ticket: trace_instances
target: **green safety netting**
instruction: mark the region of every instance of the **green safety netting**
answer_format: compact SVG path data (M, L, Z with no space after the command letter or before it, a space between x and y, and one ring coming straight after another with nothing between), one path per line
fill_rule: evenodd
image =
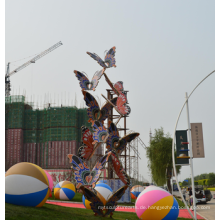
M86 126L91 129L91 125L92 124L88 123L87 108L79 109L75 107L52 107L46 108L42 110L34 110L31 105L25 102L25 96L11 96L5 98L5 129L24 129L24 143L44 143L50 141L66 141L75 140L81 143L81 127L82 125Z

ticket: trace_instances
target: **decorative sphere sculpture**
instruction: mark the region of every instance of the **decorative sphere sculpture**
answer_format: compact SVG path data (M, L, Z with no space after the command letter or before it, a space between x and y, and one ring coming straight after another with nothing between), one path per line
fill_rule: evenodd
M90 203L92 203L86 199L85 198L83 194L82 199L83 205L84 205L86 209L91 209Z
M110 186L104 183L98 183L97 185L96 183L95 190L99 193L98 195L101 200L104 203L102 204L106 204L106 203L108 199L112 194L113 191Z
M130 191L131 193L131 198L133 199L137 199L137 198L141 192L145 189L144 186L138 185L134 186L133 186Z
M43 171L46 173L49 183L50 192L49 197L52 197L53 184L53 180L50 174L45 170Z
M178 218L179 212L178 202L176 200L170 193L163 189L155 186L150 186L145 188L145 190L141 192L136 201L135 206L136 213L138 217L142 220L162 220L160 219L167 220L175 220Z
M6 172L5 177L5 199L6 203L9 203L17 205L26 206L39 207L43 206L49 196L50 191L49 186L49 182L44 170L40 167L34 164L26 162L21 162L23 163L18 163L13 166Z
M98 182L95 187L94 189L97 191L97 195L99 198L103 203L105 205L108 199L112 194L113 190L112 191L111 187L104 183L100 183ZM92 203L86 199L85 198L83 194L82 199L82 201L86 209L91 209L90 203Z
M76 191L76 189L74 185L69 181L62 181L58 183L54 188L54 195L56 199L63 200L72 200L74 198Z

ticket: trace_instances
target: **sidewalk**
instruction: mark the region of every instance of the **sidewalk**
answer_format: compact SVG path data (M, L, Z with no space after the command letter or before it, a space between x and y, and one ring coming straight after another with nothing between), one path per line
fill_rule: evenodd
M78 202L66 201L61 201L47 200L46 203L49 204L62 206L66 207L77 208L85 208L83 204L83 203ZM119 205L116 209L115 211L128 212L135 212L135 208L133 207L125 206L121 206ZM180 209L179 212L179 216L177 217L186 218L190 218L191 220L191 216L188 212L187 209ZM204 219L204 218L197 214L197 219ZM193 214L194 216L194 213L195 212L191 211Z

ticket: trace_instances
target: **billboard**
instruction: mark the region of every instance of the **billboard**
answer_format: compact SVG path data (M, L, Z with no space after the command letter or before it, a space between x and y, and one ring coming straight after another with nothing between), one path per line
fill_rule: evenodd
M176 157L177 155L176 161L176 165L188 165L189 163L188 146L188 144L185 144L188 142L187 137L187 130L177 130L176 133Z
M204 149L203 136L202 123L191 123L191 132L192 144L193 158L203 158L205 157L204 153Z

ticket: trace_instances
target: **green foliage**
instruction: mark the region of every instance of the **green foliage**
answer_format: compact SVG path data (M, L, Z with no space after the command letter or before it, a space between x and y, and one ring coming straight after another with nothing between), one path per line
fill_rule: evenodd
M161 129L155 129L155 132L149 147L148 146L146 154L149 160L148 166L151 171L152 177L156 184L159 185L164 185L167 181L167 176L169 180L171 178L166 175L167 168L172 169L172 138L167 134L166 136L164 133L163 128L159 128ZM180 166L177 167L177 174L181 173L180 172Z
M208 179L210 180L210 185L215 185L215 173L209 173Z
M213 188L207 188L207 190L214 191L215 191L215 187L211 187Z
M194 181L194 185L198 185L198 181Z
M108 216L105 218L94 216L94 212L91 210L84 209L80 208L75 208L65 207L54 205L48 204L44 204L43 207L29 207L13 205L8 203L5 203L5 219L8 220L52 220L50 219L57 220L66 219L83 220L87 219L91 220L112 219L118 220L131 219L137 220L139 219L136 214L137 213L125 212L121 212L115 211L112 218Z
M188 182L184 181L182 182L182 186L186 186L189 185Z
M208 179L201 179L203 180L198 180L198 185L208 185L206 183Z
M212 182L208 179L207 178L205 185L207 186L211 185L210 182Z
M203 181L202 180L198 180L198 185L203 185Z
M194 179L195 181L205 179L209 179L209 174L205 173L201 174L196 176L194 176Z

